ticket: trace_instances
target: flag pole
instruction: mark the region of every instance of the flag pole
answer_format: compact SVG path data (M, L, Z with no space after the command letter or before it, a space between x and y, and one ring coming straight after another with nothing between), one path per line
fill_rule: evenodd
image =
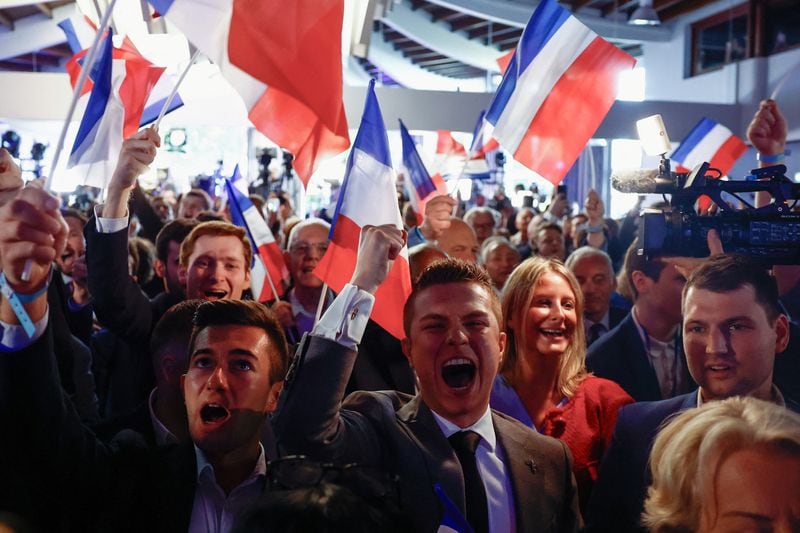
M73 97L71 102L55 148L53 162L44 185L44 189L50 192L52 188L53 176L62 152L67 131L72 119L79 98L84 84L96 60L97 52L102 36L110 21L110 17L117 0L112 0L102 18L100 22L92 45L85 57L78 80L73 91Z
M55 148L53 161L45 181L43 188L48 192L52 192L53 176L62 152L67 131L72 119L79 98L84 84L96 60L97 50L102 39L102 35L109 23L111 14L116 3L116 0L112 0L101 20L91 47L87 53L77 82L74 89L72 99ZM21 274L21 278L24 282L29 280L33 263L29 258L25 263Z
M160 112L158 117L153 126L154 130L158 131L160 123L171 105L179 87L190 69L200 54L200 50L197 48L179 78L172 91L166 100Z
M796 72L800 71L800 62L797 62L783 77L778 84L769 98L777 101L777 97L780 92L788 79L790 79Z
M323 283L321 294L318 304L315 319L314 325L316 326L320 319L323 310L325 299L327 293L328 287L327 283Z

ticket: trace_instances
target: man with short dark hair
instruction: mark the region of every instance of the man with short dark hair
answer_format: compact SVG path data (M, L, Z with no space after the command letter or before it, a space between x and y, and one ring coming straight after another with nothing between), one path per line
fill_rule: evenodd
M259 442L265 418L275 408L288 358L288 348L280 326L272 313L257 302L223 300L206 302L198 308L189 345L189 366L181 380L192 444L150 450L130 435L122 435L111 445L105 445L79 423L73 408L63 400L55 369L51 330L48 321L46 291L51 262L63 249L66 232L54 198L42 190L28 188L10 204L0 209L0 220L19 215L20 225L0 224L0 259L8 294L13 293L24 308L24 315L10 305L8 296L0 304L0 317L4 332L0 357L0 418L17 437L0 439L0 469L4 474L4 484L28 486L61 505L50 512L63 514L62 526L78 519L91 530L172 531L229 531L238 512L264 491L265 455ZM33 328L27 335L19 325L26 316ZM23 279L22 270L30 260L29 278Z
M155 243L156 249L156 258L155 267L156 275L163 279L164 289L164 294L171 294L178 298L183 298L185 290L179 279L180 251L181 244L198 222L192 219L175 219L165 224L156 237Z
M789 321L779 307L777 286L773 277L758 263L751 258L734 255L716 255L705 261L689 278L683 291L683 343L689 370L700 387L695 391L667 400L634 404L625 407L620 411L611 445L606 454L588 511L587 521L591 531L643 531L640 520L646 488L650 480L647 461L653 440L665 420L674 413L700 406L707 402L735 396L753 396L800 412L800 406L784 396L773 383L773 370L776 354L785 350L789 339Z
M589 347L587 354L587 368L598 376L615 381L637 401L666 399L688 392L694 385L683 356L680 331L681 313L681 292L685 283L685 277L670 263L659 257L647 257L637 254L634 243L626 253L624 270L627 274L628 282L634 295L634 305L629 315L607 334Z
M357 263L351 284L346 285L312 333L299 348L274 423L279 445L285 452L310 455L313 459L343 463L356 462L380 468L399 476L399 490L403 514L410 517L415 531L435 531L443 519L441 493L456 505L477 531L576 531L580 524L570 453L563 443L540 435L517 422L490 410L488 400L506 337L501 328L500 307L486 272L472 263L451 259L432 264L422 275L404 308L405 339L402 347L419 379L419 394L415 396L391 391L353 393L342 403L346 385L374 299L372 295L385 278L391 261L400 253L405 238L400 229L390 226L363 227Z

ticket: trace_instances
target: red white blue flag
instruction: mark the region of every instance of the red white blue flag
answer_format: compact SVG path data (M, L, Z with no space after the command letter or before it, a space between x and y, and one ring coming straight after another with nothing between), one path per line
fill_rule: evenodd
M342 97L343 87L341 52L341 40L344 0L149 0L150 4L184 33L189 41L214 62L242 98L248 111L250 120L259 131L294 155L294 168L305 185L322 159L342 153L350 144Z
M418 224L422 223L425 205L426 201L437 194L447 194L446 185L440 175L436 174L432 177L426 168L416 148L414 141L402 121L400 121L400 131L402 143L403 165L405 172L405 178L404 182L412 207L416 214Z
M345 174L331 228L329 248L313 272L338 293L350 279L355 269L361 229L365 225L393 224L399 229L403 228L396 195L395 178L392 166L386 129L374 90L374 80L370 80L362 120L347 162ZM411 291L410 272L407 251L405 246L394 262L384 282L380 285L375 294L375 303L371 317L379 325L398 339L404 338L402 319L403 306Z
M232 179L225 178L232 223L246 230L253 249L253 263L251 273L251 289L254 297L260 302L264 302L280 298L284 293L284 285L289 279L289 273L282 253L268 225L248 196L242 193L233 182L239 180L241 176L237 165Z
M554 0L542 0L529 21L485 118L494 127L493 136L518 161L555 184L562 180L611 107L616 97L618 75L635 64L634 58L601 38L580 22Z
M727 175L731 170L735 162L746 152L747 148L743 140L732 133L730 129L708 118L704 117L691 131L672 154L671 159L680 165L677 170L681 172L689 171L699 164L707 161L712 168L719 169L722 175Z

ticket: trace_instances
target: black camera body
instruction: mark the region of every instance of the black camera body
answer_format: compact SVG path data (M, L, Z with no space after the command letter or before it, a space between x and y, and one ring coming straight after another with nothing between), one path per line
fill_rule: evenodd
M724 181L707 176L708 163L704 163L689 174L669 174L674 183L674 191L659 191L671 195L668 207L660 211L644 213L636 251L649 257L666 255L696 257L709 256L706 238L709 230L716 229L726 252L744 254L756 258L765 265L786 264L800 264L800 214L792 212L792 208L800 197L800 186L785 176L786 169L783 165L754 169L746 181ZM753 206L740 194L765 191L775 200L772 204L759 208ZM720 209L715 215L698 214L695 203L701 195L709 196ZM732 205L731 198L742 205Z

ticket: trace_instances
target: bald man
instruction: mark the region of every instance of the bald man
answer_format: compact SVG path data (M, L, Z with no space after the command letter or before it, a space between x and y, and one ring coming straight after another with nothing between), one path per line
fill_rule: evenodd
M443 231L436 242L437 247L450 257L461 259L473 263L477 263L477 256L479 248L476 235L472 227L461 219L451 219L450 226Z

